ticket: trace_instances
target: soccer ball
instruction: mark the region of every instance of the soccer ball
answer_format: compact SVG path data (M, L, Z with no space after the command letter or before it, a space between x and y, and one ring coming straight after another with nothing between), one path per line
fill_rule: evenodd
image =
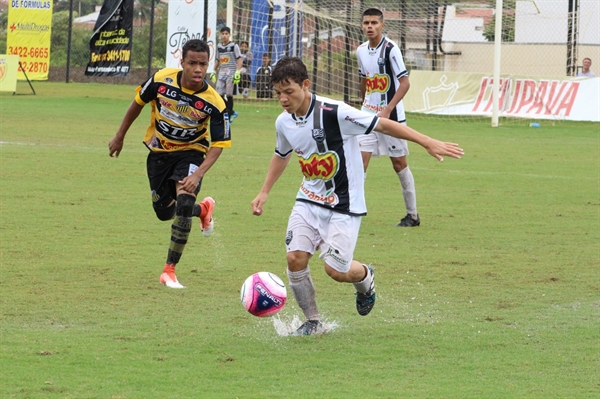
M279 312L283 307L287 298L287 294L285 286L282 280L277 276L269 272L258 272L248 277L242 286L240 295L241 301L247 311L255 316L262 317L266 317L271 316Z

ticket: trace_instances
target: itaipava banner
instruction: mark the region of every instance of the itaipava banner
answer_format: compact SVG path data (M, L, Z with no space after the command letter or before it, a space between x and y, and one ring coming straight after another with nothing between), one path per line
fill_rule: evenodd
M499 116L538 119L587 121L600 122L600 78L550 77L501 76L499 84ZM411 87L404 100L405 110L409 112L446 115L461 115L492 116L493 96L493 77L487 75L463 73L420 71L412 71L410 75Z

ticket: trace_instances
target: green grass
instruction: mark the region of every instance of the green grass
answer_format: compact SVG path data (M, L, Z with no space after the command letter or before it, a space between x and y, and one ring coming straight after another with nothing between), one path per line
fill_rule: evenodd
M335 328L328 334L310 337L279 336L271 319L258 319L247 314L239 302L239 288L246 277L259 269L274 272L286 281L284 239L287 220L301 176L293 162L277 184L260 219L251 215L250 202L260 189L274 146L274 122L279 111L256 103L236 105L240 116L233 125L233 147L227 150L206 177L201 193L217 199L215 235L205 239L196 225L177 271L185 290L168 290L158 283L170 235L170 224L158 221L152 211L145 169L146 150L141 141L150 116L147 108L129 131L121 157L110 159L107 146L134 94L131 86L34 82L37 96L0 94L0 249L1 253L0 398L590 398L600 396L600 133L598 124L564 122L534 130L515 123L495 130L486 122L461 122L418 118L410 125L437 138L458 142L466 151L465 158L438 163L416 145L411 145L410 167L415 176L422 227L411 229L394 228L404 211L399 182L386 158L372 160L365 189L370 213L364 218L355 257L376 267L378 302L368 318L356 315L352 287L331 281L316 258L311 264L321 313ZM286 323L301 313L291 298L279 317Z

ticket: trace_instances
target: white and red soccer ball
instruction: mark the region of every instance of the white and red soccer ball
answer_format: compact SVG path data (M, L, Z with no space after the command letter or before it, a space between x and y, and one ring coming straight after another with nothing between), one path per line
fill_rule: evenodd
M271 316L279 312L285 304L287 297L287 292L283 281L277 276L269 272L258 272L248 277L242 286L240 295L241 301L247 311L255 316L262 317L266 317Z

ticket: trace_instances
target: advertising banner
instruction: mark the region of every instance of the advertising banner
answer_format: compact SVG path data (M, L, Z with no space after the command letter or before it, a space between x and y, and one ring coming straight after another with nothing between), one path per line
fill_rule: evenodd
M301 43L298 43L298 38L301 37L301 15L291 8L286 10L286 0L253 0L252 5L252 16L251 39L250 47L254 57L259 62L254 62L251 67L251 75L253 80L255 80L256 71L262 66L261 61L263 54L269 54L271 58L271 65L275 65L277 61L286 55L286 51L289 50L288 55L292 55L301 56ZM293 5L296 0L287 0L288 4ZM270 20L270 12L272 12L272 19ZM271 43L271 49L268 47Z
M195 39L201 39L206 41L210 48L210 61L208 72L214 71L214 64L217 41L216 23L217 17L217 1L208 1L207 8L203 0L170 0L168 4L168 26L166 56L166 67L177 68L181 68L181 48L188 40Z
M10 91L15 92L17 83L17 71L19 67L18 65L19 59L19 55L6 55L0 54L0 91Z
M8 9L7 50L9 55L18 55L21 63L17 76L19 80L26 80L25 73L30 80L48 80L51 36L52 14L53 4L51 0L8 0Z
M600 78L582 78L568 77L546 78L506 76L500 78L499 117L519 117L523 118L586 121L600 122ZM492 116L493 96L493 78L487 75L463 73L421 71L412 71L410 75L411 87L404 100L405 111L430 114Z
M133 22L133 14L134 0L105 0L100 11L90 42L90 61L87 66L85 71L85 75L90 76L118 76L123 77L127 75L130 68L130 64L132 44Z

